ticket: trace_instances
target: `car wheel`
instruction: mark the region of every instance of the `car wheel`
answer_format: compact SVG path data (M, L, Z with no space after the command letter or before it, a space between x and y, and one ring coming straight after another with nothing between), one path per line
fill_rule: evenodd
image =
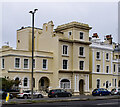
M56 98L59 96L56 94L55 97Z
M42 95L40 94L39 93L38 98L42 98Z
M29 97L26 95L24 95L23 98L26 99Z

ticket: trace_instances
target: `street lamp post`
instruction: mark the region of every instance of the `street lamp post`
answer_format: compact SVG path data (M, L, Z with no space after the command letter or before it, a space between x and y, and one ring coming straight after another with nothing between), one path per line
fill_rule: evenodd
M31 100L33 100L33 64L34 60L33 62L34 58L34 16L35 12L39 9L34 9L34 11L32 11L28 12L32 14L32 66L31 79Z

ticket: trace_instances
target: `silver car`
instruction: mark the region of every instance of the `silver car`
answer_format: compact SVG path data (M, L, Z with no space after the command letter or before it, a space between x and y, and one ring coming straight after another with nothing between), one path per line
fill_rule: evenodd
M24 91L23 93L17 94L16 98L17 97L18 98L22 98L26 99L31 98L31 90L27 90L29 91ZM33 92L33 97L39 98L43 98L43 95L41 93L37 92Z
M120 95L120 88L115 88L111 90L111 95Z

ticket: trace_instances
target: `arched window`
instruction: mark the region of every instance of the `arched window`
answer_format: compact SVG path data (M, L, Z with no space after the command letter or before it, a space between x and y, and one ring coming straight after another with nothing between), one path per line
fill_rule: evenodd
M109 86L108 81L106 81L106 88L110 87Z
M97 79L97 88L100 88L100 79Z
M60 82L60 88L66 89L70 88L70 81L67 79L62 79Z
M28 79L26 78L24 78L24 86L28 86Z
M19 84L19 77L16 77L15 80L15 86L18 86Z

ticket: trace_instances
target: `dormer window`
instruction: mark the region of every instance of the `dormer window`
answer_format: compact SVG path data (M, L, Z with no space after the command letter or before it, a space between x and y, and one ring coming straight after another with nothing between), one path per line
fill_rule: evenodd
M83 39L84 33L82 32L80 32L80 39Z

